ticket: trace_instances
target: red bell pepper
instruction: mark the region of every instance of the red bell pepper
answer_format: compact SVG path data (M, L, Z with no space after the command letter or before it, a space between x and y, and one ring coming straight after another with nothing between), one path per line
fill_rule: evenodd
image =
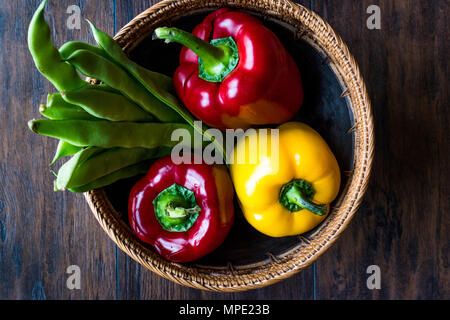
M186 164L174 165L169 155L156 161L151 167L146 176L136 183L132 189L129 198L129 221L132 229L140 240L153 246L166 259L177 262L186 262L196 260L213 251L223 242L231 227L234 219L233 192L232 182L225 166L219 165L195 164Z
M209 125L220 129L229 128L245 128L255 125L283 123L291 119L299 109L303 101L303 89L299 70L295 62L275 34L261 23L257 18L245 13L224 8L211 13L194 29L192 34L175 28L156 28L154 37L180 43L184 45L180 55L180 64L174 75L174 84L178 95L189 110L198 118Z

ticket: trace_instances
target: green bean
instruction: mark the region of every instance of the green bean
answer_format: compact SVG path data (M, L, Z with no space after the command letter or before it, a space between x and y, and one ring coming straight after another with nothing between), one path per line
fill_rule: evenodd
M82 150L76 154L60 168L55 183L55 190L59 190L72 189L78 187L83 186L123 168L139 163L146 160L156 158L160 156L161 149L130 148L132 149L122 148L103 149L99 148L91 147Z
M28 31L28 46L33 59L36 66L43 76L47 78L58 90L71 90L78 89L87 83L81 79L73 66L63 60L60 55L59 52L52 42L50 29L44 17L44 10L47 0L42 1L31 20Z
M117 147L132 148L136 147L153 148L163 146L172 147L178 143L178 141L171 141L171 137L174 130L179 129L187 130L191 140L182 142L189 146L194 145L192 141L194 136L193 128L187 124L169 123L147 123L125 122L96 121L74 120L57 120L39 119L29 121L29 128L34 132L43 135L64 140L76 146L93 146L105 148Z
M156 97L162 101L178 113L189 123L193 124L194 119L177 98L178 97L170 92L174 92L172 79L166 75L151 71L130 60L115 40L107 34L96 28L94 24L87 19L96 41L111 58L115 62L120 65L136 78L142 85Z
M116 171L82 186L67 189L72 192L81 193L100 188L111 184L117 181L135 176L146 173L149 169L152 161L145 161L140 163L123 168Z
M47 96L47 105L41 105L39 109L40 113L44 116L50 119L55 120L65 120L69 119L76 120L89 120L94 121L99 119L91 115L81 108L81 107L65 102L60 93L52 93Z
M62 45L59 51L62 58L66 60L76 51L81 49L90 51L107 59L114 63L110 58L108 54L100 47L95 46L84 42L78 41L69 41ZM105 84L99 83L100 84L95 84L96 88L100 90L120 94L120 91L116 90Z
M55 181L54 187L55 191L64 190L67 188L74 177L77 168L85 161L91 157L96 154L100 154L104 152L104 149L93 147L89 147L84 149L83 149L75 154L72 158L62 165L58 172L57 177Z
M101 47L95 46L85 42L77 41L70 41L65 43L60 47L59 52L62 58L64 59L68 59L75 51L80 50L86 50L90 51L107 59L110 59L108 54Z
M96 85L86 85L80 89L73 91L49 94L47 100L47 105L41 105L40 110L41 114L48 118L55 120L97 120L104 119L114 121L150 121L154 119L151 114L147 113L138 106L120 94L114 93Z
M103 57L113 63L114 63L120 67L121 66L113 61L103 48L79 41L69 41L62 45L59 50L62 58L66 60L75 52L78 50L86 50ZM104 90L115 93L119 93L121 92L105 84L101 83L96 85L99 89ZM168 78L171 84L172 80L169 76Z
M55 155L50 165L52 165L59 159L64 157L73 155L80 151L83 147L75 146L63 140L60 140L56 150Z
M151 160L147 160L139 163L122 168L95 180L82 186L78 187L69 188L69 191L80 193L89 191L90 190L98 189L103 187L114 183L120 180L130 178L139 175L147 173L155 159L165 156L170 154L170 148L161 148L152 158Z
M124 70L101 56L86 50L77 50L67 59L78 71L87 76L100 80L106 84L119 91L156 117L159 121L166 122L178 122L182 121L179 115L150 93L137 81Z
M96 117L113 121L149 121L154 120L154 117L123 95L97 89L97 86L87 86L73 91L61 92L63 99L68 102L79 106L92 115Z
M96 27L91 21L87 20L90 25L93 35L97 43L112 60L127 70L151 92L166 103L170 102L174 105L181 107L181 104L177 98L171 94L167 94L167 90L173 93L175 92L172 79L168 76L160 73L149 70L136 63L129 58L114 39L106 33L96 28Z

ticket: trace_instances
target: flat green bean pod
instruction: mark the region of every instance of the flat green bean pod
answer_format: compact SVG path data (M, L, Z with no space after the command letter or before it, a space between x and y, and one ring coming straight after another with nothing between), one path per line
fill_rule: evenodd
M152 162L153 161L149 160L133 165L120 169L103 177L97 179L89 183L82 186L67 189L72 192L81 193L100 188L111 184L117 181L135 176L146 173L149 169Z
M87 148L83 149L76 153L72 158L62 165L58 172L57 177L55 181L54 186L55 191L65 190L69 186L71 182L74 177L76 170L83 162L92 156L96 154L102 154L105 150L100 148L92 147Z
M88 113L82 108L76 105L71 104L65 101L62 97L60 93L52 93L47 96L47 105L40 105L39 110L41 114L47 118L54 120L69 120L67 119L76 120L90 120L92 121L101 120Z
M86 50L77 50L67 59L77 70L86 76L100 80L111 87L121 92L127 97L152 114L157 120L164 122L183 122L182 118L176 112L169 108L162 102L154 96L134 78L128 73L117 65L101 56Z
M194 132L192 127L187 124L171 123L149 123L98 121L70 120L59 120L40 119L29 121L29 128L34 132L43 135L64 140L75 146L93 146L105 148L119 147L128 148L140 147L147 148L154 148L163 146L172 147L180 142L171 140L172 135L175 130L179 129L182 134L189 135L190 141L181 141L188 147L193 146Z
M103 48L96 46L90 44L85 42L79 41L70 41L65 43L60 47L59 52L62 58L64 59L68 59L75 51L80 50L86 50L90 51L107 59L110 59L109 55L107 54Z
M61 92L63 99L68 102L79 106L92 115L96 117L112 121L149 121L154 120L154 117L136 104L121 94L119 94L98 89L96 85L89 85L73 91Z
M129 59L115 40L106 33L96 28L94 24L91 21L87 20L90 25L92 32L97 43L112 60L123 67L131 74L148 90L159 99L164 102L182 116L188 116L187 122L190 120L189 112L185 109L174 93L173 82L171 78L163 74L149 70Z
M106 176L126 167L140 163L146 160L156 158L161 155L161 149L157 148L153 149L137 148L118 148L104 149L91 147L82 150L76 154L60 168L55 183L55 190L59 190L72 189L86 185L96 180ZM166 153L168 149L163 149Z
M87 83L81 79L73 66L63 60L57 49L52 42L50 29L44 17L44 10L47 0L42 1L32 18L28 30L28 46L32 57L36 66L43 76L47 78L58 90L71 90L78 89Z
M75 146L63 140L60 140L58 144L57 149L55 153L55 155L50 165L52 165L58 160L61 158L73 155L80 151L83 147Z
M66 61L75 51L80 50L86 50L90 51L95 54L99 55L113 62L109 56L103 49L103 48L79 41L69 41L62 45L59 50L61 57ZM99 83L94 85L92 84L87 84L87 86L95 86L99 90L120 94L121 92L103 83ZM171 78L168 79L172 82Z

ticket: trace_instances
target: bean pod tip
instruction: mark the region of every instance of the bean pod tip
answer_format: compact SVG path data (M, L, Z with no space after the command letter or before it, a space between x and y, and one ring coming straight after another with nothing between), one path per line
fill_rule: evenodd
M34 119L29 121L28 122L28 126L31 131L36 133L38 128L38 121L37 123L36 119Z

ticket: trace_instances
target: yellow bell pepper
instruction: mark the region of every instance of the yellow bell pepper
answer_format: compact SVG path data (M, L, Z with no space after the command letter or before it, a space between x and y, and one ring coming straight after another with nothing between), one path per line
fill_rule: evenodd
M329 205L338 195L340 184L340 170L335 157L325 141L318 133L306 124L298 122L289 122L278 127L278 145L275 149L277 139L273 130L261 129L254 130L238 141L234 150L233 161L230 167L235 188L244 216L251 225L262 233L274 237L297 235L308 231L312 229L325 219L329 211ZM267 139L261 139L262 133L267 132ZM257 143L257 150L253 144Z

